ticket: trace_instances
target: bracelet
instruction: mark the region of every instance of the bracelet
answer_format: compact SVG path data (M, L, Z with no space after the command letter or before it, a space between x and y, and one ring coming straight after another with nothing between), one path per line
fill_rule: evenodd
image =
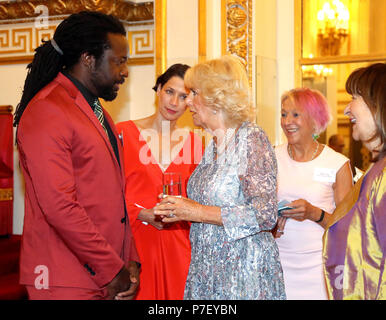
M325 213L325 212L326 211L322 210L321 215L319 220L318 220L314 222L319 223L324 219Z

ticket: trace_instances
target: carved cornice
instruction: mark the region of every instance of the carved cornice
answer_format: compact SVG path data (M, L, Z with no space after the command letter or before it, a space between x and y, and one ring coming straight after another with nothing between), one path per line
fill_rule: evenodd
M120 0L57 0L53 1L41 0L31 0L29 1L8 1L0 3L0 23L14 23L14 20L29 20L41 16L41 11L35 10L39 6L45 6L48 10L49 19L54 19L59 16L62 17L67 15L85 10L99 11L108 14L112 14L122 21L130 24L135 23L154 21L153 6L153 1L138 3Z
M33 0L29 1L12 1L0 2L0 64L24 63L28 63L32 60L34 53L34 49L40 45L43 38L46 41L52 38L56 28L60 21L70 14L84 10L92 10L114 15L120 19L123 23L127 32L127 36L130 46L130 58L129 63L133 65L153 63L154 53L154 31L153 2L134 3L129 1L117 0Z

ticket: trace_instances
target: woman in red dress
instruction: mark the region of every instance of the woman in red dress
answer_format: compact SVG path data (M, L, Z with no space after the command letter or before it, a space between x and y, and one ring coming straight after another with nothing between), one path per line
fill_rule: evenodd
M159 77L153 90L156 90L158 106L155 114L143 119L122 122L117 124L117 130L123 142L126 184L126 199L129 218L141 262L140 286L135 299L140 300L174 300L183 298L185 283L190 262L190 248L189 233L190 225L187 221L170 224L166 224L153 215L153 209L159 201L158 195L162 193L162 180L165 172L179 172L181 176L182 197L186 197L186 187L188 179L201 159L202 153L202 140L196 135L186 129L178 128L177 121L187 108L185 100L188 94L184 85L184 75L189 66L180 64L175 64Z

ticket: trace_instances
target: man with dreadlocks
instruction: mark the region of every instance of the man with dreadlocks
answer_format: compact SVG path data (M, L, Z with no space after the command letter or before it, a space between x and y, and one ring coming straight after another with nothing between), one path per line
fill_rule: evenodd
M26 285L30 299L132 299L139 284L139 260L127 217L124 195L124 178L121 146L112 120L109 115L101 106L98 97L111 102L116 96L120 86L128 75L127 61L128 47L124 26L115 17L95 12L82 12L70 16L59 24L51 41L44 42L36 51L33 61L28 66L28 71L21 100L16 109L14 123L17 128L17 145L19 150L21 166L25 180L25 212L20 269L20 282Z

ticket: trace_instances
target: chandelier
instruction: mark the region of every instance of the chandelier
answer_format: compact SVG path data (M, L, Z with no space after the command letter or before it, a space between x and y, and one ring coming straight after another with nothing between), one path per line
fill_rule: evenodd
M324 3L323 9L319 10L317 15L318 23L318 48L320 56L330 56L339 55L340 49L348 36L349 11L341 1L337 0L329 1Z

